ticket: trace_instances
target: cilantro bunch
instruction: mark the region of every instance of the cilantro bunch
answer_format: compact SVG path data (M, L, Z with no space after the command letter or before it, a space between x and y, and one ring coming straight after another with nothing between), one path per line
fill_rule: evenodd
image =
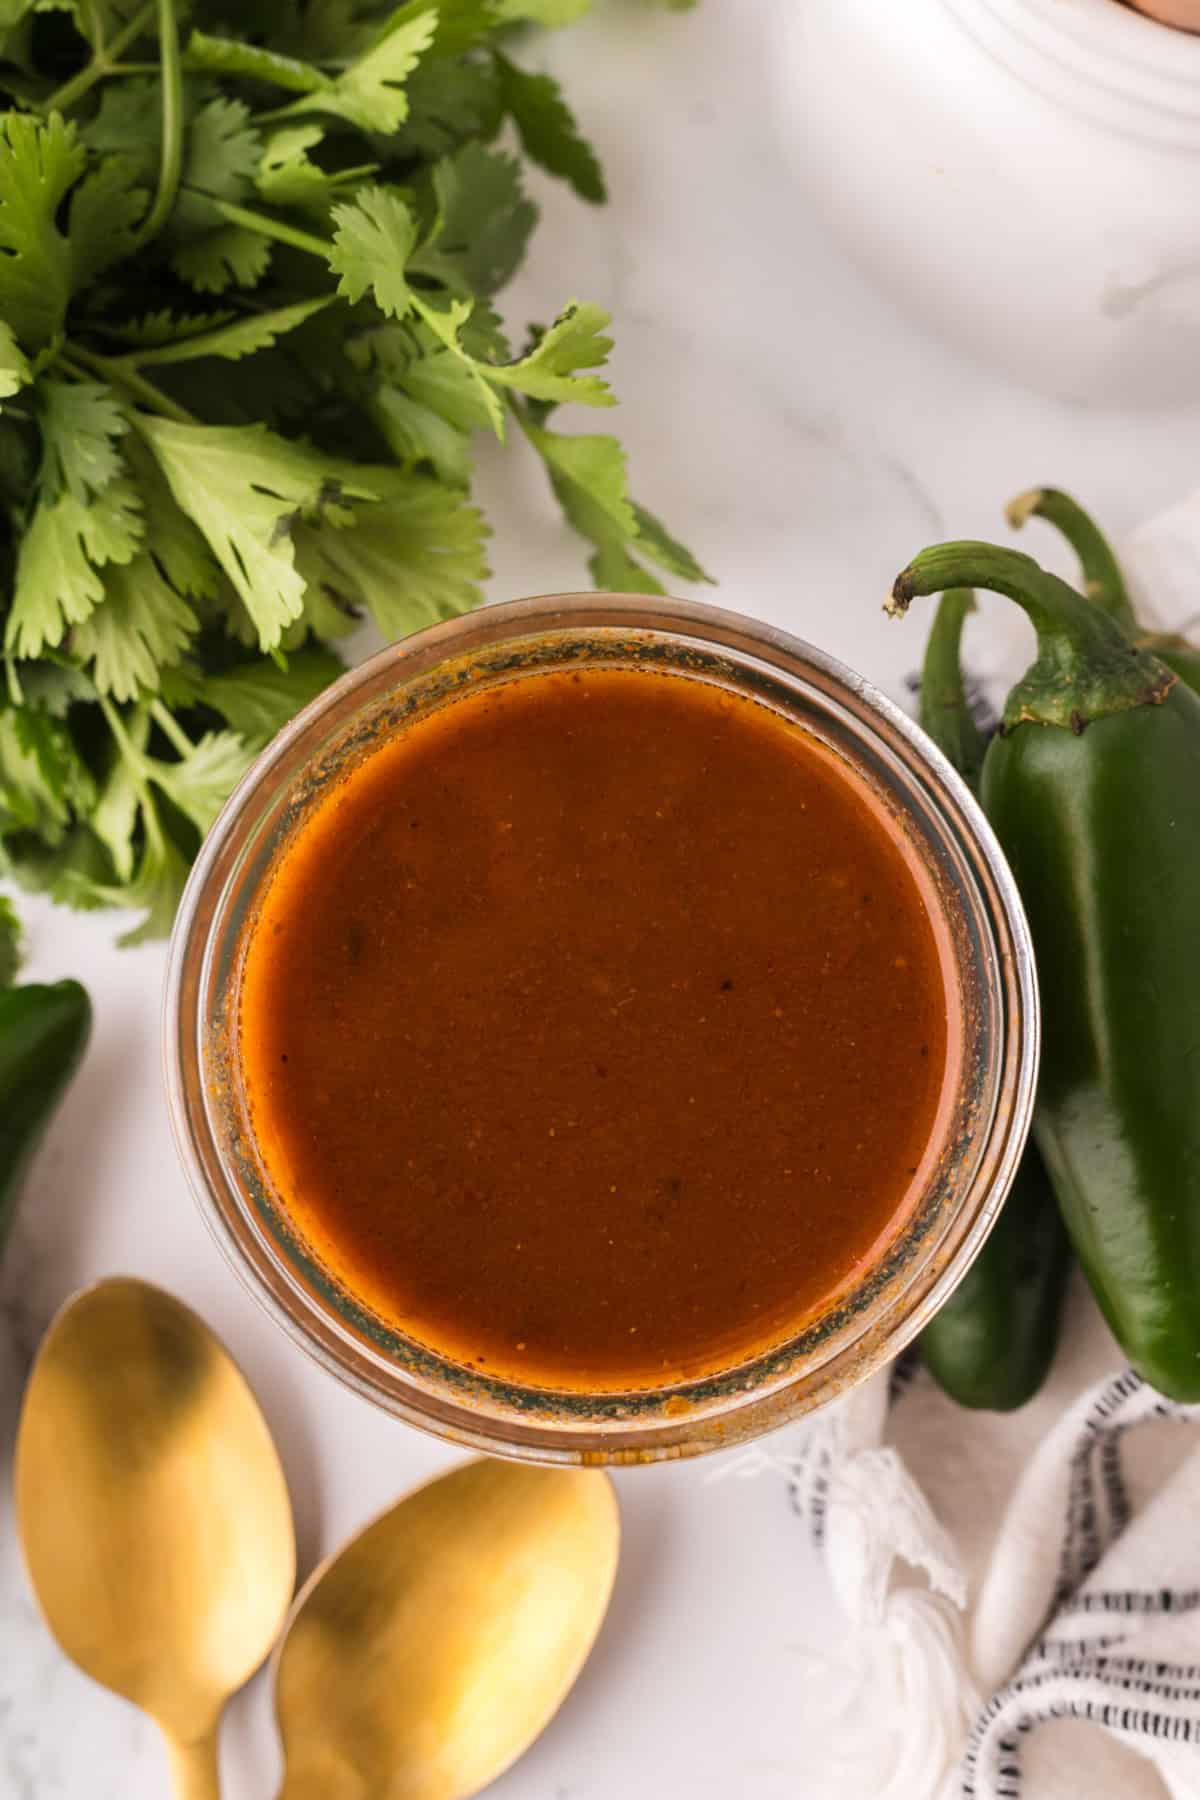
M611 348L604 311L575 301L514 350L492 302L522 261L537 214L523 187L521 153L595 203L605 198L602 172L553 80L513 61L509 36L525 22L566 23L588 0L416 0L391 11L372 0L150 0L0 1L0 391L0 868L74 906L138 906L138 937L167 930L191 858L229 790L263 742L341 670L336 644L365 615L391 638L475 605L485 574L485 523L470 499L473 439L480 431L522 442L541 459L565 516L591 546L590 568L599 586L661 591L646 562L691 581L704 578L693 557L628 493L622 448L611 435L561 433L550 421L559 403L612 404L599 369Z

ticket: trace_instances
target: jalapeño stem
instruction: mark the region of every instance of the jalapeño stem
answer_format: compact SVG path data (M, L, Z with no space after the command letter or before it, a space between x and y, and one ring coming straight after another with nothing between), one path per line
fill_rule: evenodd
M1047 487L1029 490L1013 499L1006 508L1006 516L1013 529L1020 529L1032 515L1044 518L1061 532L1078 557L1084 579L1086 596L1113 617L1131 635L1137 635L1138 623L1119 563L1107 539L1080 505L1060 489Z
M922 669L919 702L919 723L973 790L977 788L988 740L972 713L961 666L961 640L966 618L976 605L971 590L960 588L947 591L941 599L928 640Z
M885 610L895 616L903 615L914 597L966 586L986 589L1007 596L1024 610L1037 632L1038 656L1008 697L1002 724L1007 731L1026 721L1082 732L1089 723L1121 711L1162 701L1177 677L1153 654L1132 644L1116 621L1068 585L1023 554L983 542L965 541L940 544L923 550L898 577Z

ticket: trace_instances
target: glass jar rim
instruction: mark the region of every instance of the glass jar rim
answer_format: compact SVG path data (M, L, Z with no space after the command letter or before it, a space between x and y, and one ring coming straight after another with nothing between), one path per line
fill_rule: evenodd
M369 658L330 686L273 740L233 793L201 850L177 914L164 997L164 1043L169 1107L177 1148L206 1221L232 1266L266 1310L306 1351L344 1383L412 1423L490 1453L547 1461L638 1462L693 1454L759 1435L854 1384L903 1349L966 1271L991 1227L1018 1163L1032 1111L1040 1025L1032 952L1020 900L999 847L968 789L910 719L854 672L790 634L713 606L647 596L602 594L553 595L494 606L436 625ZM981 1006L993 1006L999 1025L983 1049L997 1064L979 1077L991 1084L973 1172L930 1240L899 1275L891 1309L869 1306L817 1357L797 1340L715 1377L629 1395L567 1396L471 1377L424 1345L404 1365L308 1283L263 1226L213 1107L214 1078L206 1062L213 1029L210 995L221 991L220 959L229 955L231 907L257 850L279 826L289 795L323 743L342 742L353 723L435 674L534 644L563 647L594 640L628 655L635 641L714 658L746 680L777 681L829 709L860 748L886 758L896 780L911 783L910 809L926 808L964 882L962 898L986 966Z

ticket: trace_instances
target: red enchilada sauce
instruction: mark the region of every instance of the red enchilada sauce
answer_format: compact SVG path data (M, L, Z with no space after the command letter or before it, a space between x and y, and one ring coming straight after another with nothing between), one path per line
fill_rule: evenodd
M255 1138L280 1202L328 1271L381 1318L432 1348L492 1375L543 1385L616 1390L714 1371L785 1338L821 1310L896 1232L933 1158L948 1061L948 969L912 859L863 782L813 738L764 707L690 677L597 668L532 674L453 702L386 743L334 788L282 858L246 945L240 1004L240 1058Z

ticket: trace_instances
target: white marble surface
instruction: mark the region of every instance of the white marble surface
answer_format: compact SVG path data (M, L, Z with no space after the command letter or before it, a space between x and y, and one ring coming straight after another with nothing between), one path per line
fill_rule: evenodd
M547 50L606 159L614 204L596 213L549 189L538 256L511 295L512 317L546 317L571 293L610 304L618 321L614 370L637 489L719 574L723 603L781 623L845 658L898 696L920 650L920 628L885 623L878 604L894 572L921 543L940 535L996 535L1007 495L1040 479L1072 487L1115 529L1127 528L1197 483L1200 417L1095 415L1027 394L943 348L860 280L807 216L788 162L786 116L770 106L780 0L706 1L695 15L660 15L614 0ZM804 1714L805 1654L838 1628L780 1476L713 1482L719 1463L629 1472L618 1477L627 1540L614 1606L593 1661L545 1739L492 1792L509 1800L729 1800L833 1800L822 1774L822 1728ZM113 923L29 907L34 975L83 975L98 1005L92 1050L32 1174L3 1275L4 1311L24 1354L68 1293L105 1272L137 1272L177 1290L220 1331L254 1382L279 1437L295 1499L304 1569L413 1481L454 1461L455 1452L382 1417L306 1362L258 1312L213 1248L188 1195L168 1135L157 1055L161 949L116 950ZM153 1730L65 1664L35 1617L18 1567L6 1473L0 1503L0 1795L5 1800L151 1800L167 1791ZM496 526L494 598L583 585L578 547L559 526L535 471L516 455L486 458L483 493ZM273 1792L278 1764L267 1691L260 1679L230 1708L222 1747L227 1800L260 1800ZM991 609L976 630L977 657L994 667L1020 642L1020 627ZM12 1406L0 1411L0 1462L9 1462Z

